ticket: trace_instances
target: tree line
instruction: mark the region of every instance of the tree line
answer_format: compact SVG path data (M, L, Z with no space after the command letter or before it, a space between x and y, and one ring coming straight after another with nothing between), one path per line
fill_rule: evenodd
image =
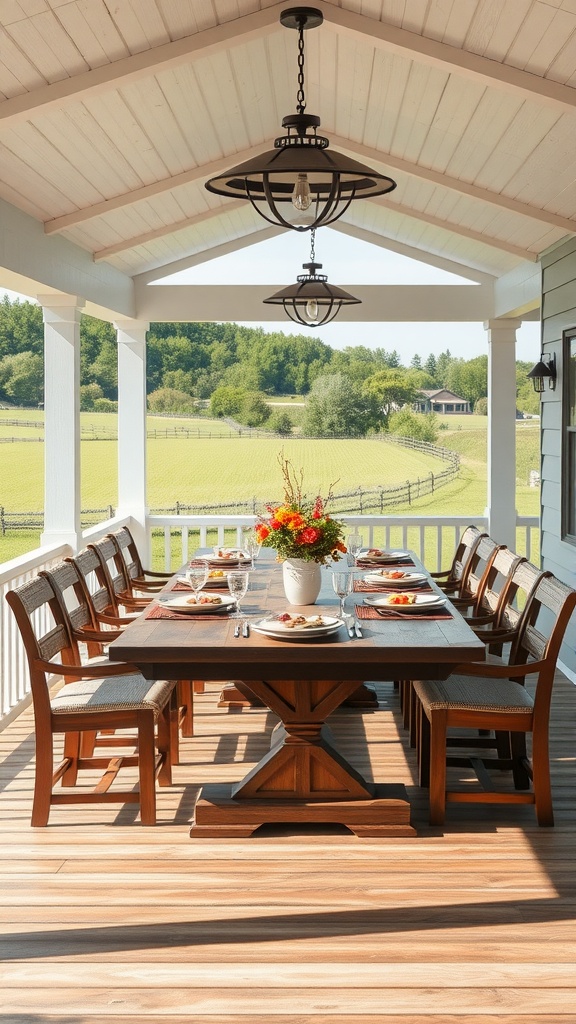
M308 396L302 429L310 435L338 433L361 437L371 430L390 429L411 414L409 409L396 410L414 403L420 390L446 387L468 401L476 411L486 412L487 378L487 355L466 360L452 356L448 349L438 356L415 356L408 367L403 365L398 351L353 344L337 351L317 337L298 334L289 335L226 323L151 323L147 347L147 379L148 401L150 411L190 413L207 408L211 415L233 417L246 424L289 433L293 424L288 412L270 409L267 398L283 395ZM41 307L33 303L4 297L0 303L0 401L36 408L43 403L43 359L44 331ZM111 412L117 405L117 349L115 329L108 323L83 314L80 327L81 409ZM526 377L530 363L517 362L517 400L520 411L539 413L539 401ZM420 420L419 431L435 433L432 419Z

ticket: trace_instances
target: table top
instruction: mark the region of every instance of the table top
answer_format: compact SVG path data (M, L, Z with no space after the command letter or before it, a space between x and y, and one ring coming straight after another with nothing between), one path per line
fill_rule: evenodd
M361 621L363 637L351 639L344 626L329 638L314 640L309 638L301 641L271 639L251 629L249 638L234 638L235 620L226 615L180 619L153 619L142 613L109 648L110 658L136 663L149 678L192 678L222 680L235 677L247 680L261 678L388 680L402 678L445 678L457 663L485 660L485 647L455 608L447 602L453 617L433 620L416 616ZM262 556L250 576L249 590L242 603L242 610L251 622L288 610L292 613L338 615L338 601L331 588L331 573L342 565L322 567L322 590L315 605L297 609L287 605L282 586L282 571L279 565ZM347 609L353 612L354 602L361 604L364 596L359 593L347 598ZM417 570L423 569L417 557L413 556Z

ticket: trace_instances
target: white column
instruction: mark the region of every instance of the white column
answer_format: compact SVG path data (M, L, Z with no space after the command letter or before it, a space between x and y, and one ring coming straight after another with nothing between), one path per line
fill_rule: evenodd
M149 328L149 323L135 320L115 321L114 326L117 332L118 358L118 515L130 515L133 521L132 527L140 552L146 557L147 540L145 528L147 509L146 458L146 334Z
M516 332L522 321L518 319L493 319L484 324L488 338L488 457L487 504L488 529L491 537L499 543L507 544L513 551L516 547Z
M44 455L45 471L44 494L44 530L41 537L41 545L67 543L76 551L82 546L80 518L81 501L80 432L80 321L84 300L70 295L38 296L38 302L43 306L45 373L44 405L45 411L45 434Z

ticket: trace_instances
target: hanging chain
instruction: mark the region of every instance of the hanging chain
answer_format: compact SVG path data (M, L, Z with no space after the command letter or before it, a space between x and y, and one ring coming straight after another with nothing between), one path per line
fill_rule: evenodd
M315 228L311 228L311 239L310 256L310 260L313 264L315 261Z
M306 106L304 87L304 30L305 20L299 21L298 34L298 81L297 104L297 109L300 114L304 113Z

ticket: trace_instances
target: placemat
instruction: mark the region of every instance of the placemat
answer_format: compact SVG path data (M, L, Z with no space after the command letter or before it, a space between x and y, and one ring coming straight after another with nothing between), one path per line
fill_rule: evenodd
M391 593L398 592L399 587L392 587L385 583L370 583L364 580L355 580L353 588L354 592L362 593L369 592L378 592ZM427 585L421 585L410 587L410 592L425 593L429 593L433 592L433 588Z
M385 614L379 614L376 609L367 605L357 605L355 608L355 614L360 619L386 621L400 621L404 619L412 623L413 622L423 620L429 620L452 619L452 614L447 608L440 608L434 612L416 612L412 614L397 612L391 609L389 614L386 609Z
M415 568L415 563L410 559L406 559L396 563L392 562L387 562L385 563L359 559L356 562L356 567L362 569L375 570L385 568L388 570L401 570L405 568Z
M192 613L178 613L167 607L159 604L155 604L146 610L144 617L146 619L176 619L197 621L204 620L226 619L226 613L221 612L213 613L203 613L195 615Z

